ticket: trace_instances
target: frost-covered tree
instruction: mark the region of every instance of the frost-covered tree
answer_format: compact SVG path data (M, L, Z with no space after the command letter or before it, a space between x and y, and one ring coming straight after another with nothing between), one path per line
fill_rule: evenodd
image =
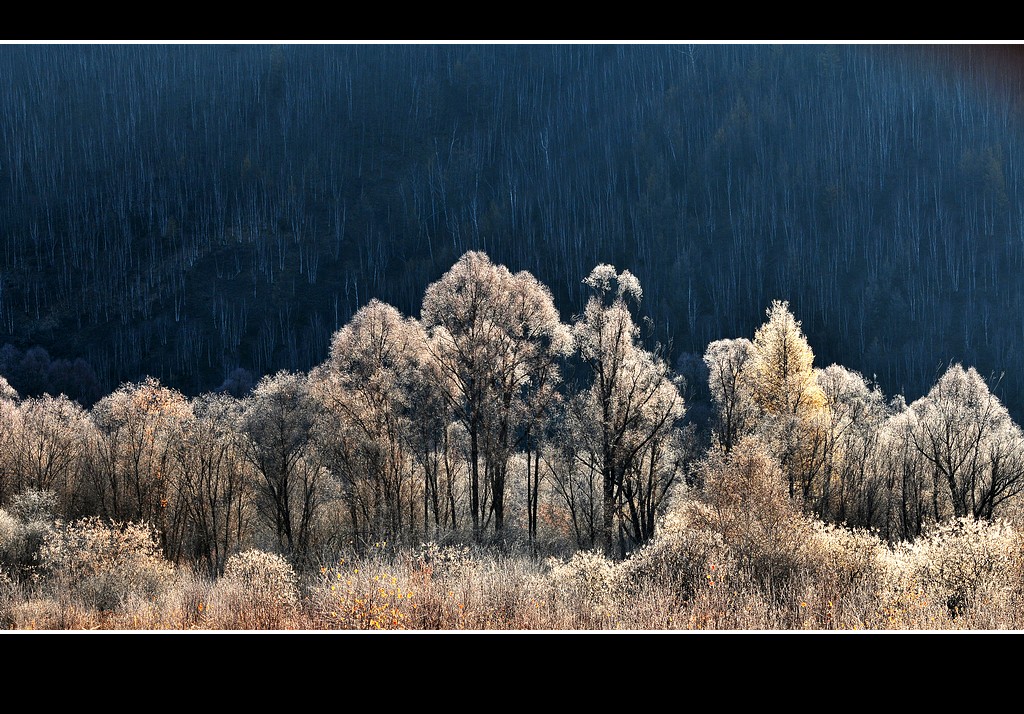
M175 561L184 558L205 566L212 575L222 574L228 558L249 536L253 494L248 477L249 472L241 454L239 442L243 403L226 393L207 393L193 399L191 413L183 420L173 450L178 475L174 508L183 515L178 521L178 529L168 549L168 557Z
M744 366L743 377L749 391L758 405L763 415L758 428L763 437L779 457L789 485L790 496L801 498L809 508L819 495L821 470L824 462L823 399L820 388L817 384L813 365L814 355L801 329L801 323L790 313L788 302L775 300L766 311L767 321L756 330L752 345L752 355Z
M541 463L543 471L558 502L564 507L569 528L578 549L585 550L593 549L598 543L601 531L603 488L599 461L591 452L591 446L580 436L593 430L589 418L586 394L574 394L566 401L551 439L545 444L541 453Z
M11 386L6 378L0 375L0 400L5 401L17 401L19 397L18 392Z
M947 502L954 517L992 518L997 506L1024 490L1024 438L1019 427L1013 423L1005 407L974 368L966 369L954 363L940 378L927 395L910 405L917 419L910 433L915 447L931 466L934 484L933 513L937 521L944 517L943 501Z
M90 414L95 427L95 437L91 440L86 469L90 497L101 517L117 521L145 521L154 525L161 534L161 545L165 546L170 522L177 515L168 511L175 482L173 448L181 421L190 414L190 405L179 391L166 387L153 377L140 382L126 384L94 405Z
M750 392L746 371L753 354L753 344L746 338L716 340L709 344L704 355L704 361L708 369L708 385L715 408L715 434L718 444L726 451L730 450L738 437L755 426L757 415L757 405Z
M243 455L253 469L258 508L264 523L271 528L280 551L301 561L311 554L316 518L322 504L324 483L322 467L310 451L310 434L315 405L308 396L307 375L284 371L262 378L243 403L240 443Z
M766 311L767 321L756 330L752 345L752 353L748 368L750 392L767 415L794 415L821 405L820 390L816 383L813 367L814 355L802 331L800 322L795 319L786 301L774 300Z
M88 415L80 405L64 396L54 397L46 395L41 397L25 399L18 404L16 418L4 426L13 430L9 447L15 476L14 489L19 492L27 488L52 491L58 498L57 511L65 517L74 516L81 504L77 502L80 489L79 480L89 432Z
M362 540L411 538L415 525L423 482L416 480L416 464L411 446L412 423L414 418L413 388L420 375L419 364L424 355L425 333L417 320L402 317L397 309L374 299L355 314L350 322L333 335L329 359L310 373L310 391L322 406L315 436L329 466L341 482L352 529Z
M463 445L465 432L463 424L454 419L452 406L445 393L439 388L440 380L437 364L428 358L418 361L409 397L414 408L408 435L410 447L422 473L422 520L425 540L441 541L446 534L458 530L465 517L466 480L465 476L466 462Z
M579 436L602 481L602 511L599 542L608 556L613 552L615 521L624 527L622 511L630 477L648 457L649 465L655 467L658 449L669 447L672 431L684 412L683 399L665 361L658 355L643 348L640 343L640 331L630 311L629 302L638 303L642 295L639 282L627 269L618 274L612 265L601 264L583 282L593 291L583 313L574 319L573 332L578 355L589 368L591 379L577 405L582 413L578 421L583 431ZM668 469L659 479L674 478L675 471ZM626 545L620 538L620 554ZM667 489L658 486L659 494Z
M426 289L421 312L423 324L429 332L428 351L437 368L435 374L455 416L464 426L469 437L470 507L475 538L479 539L493 517L494 533L501 534L504 526L506 486L509 458L535 424L553 384L559 380L557 361L572 350L569 329L561 322L549 289L528 272L512 273L507 267L493 264L483 252L468 252L439 280Z
M835 364L814 372L824 401L821 420L824 450L819 490L813 510L824 519L867 527L884 525L888 506L887 489L877 465L882 425L891 413L882 393L876 386L868 384L860 374Z

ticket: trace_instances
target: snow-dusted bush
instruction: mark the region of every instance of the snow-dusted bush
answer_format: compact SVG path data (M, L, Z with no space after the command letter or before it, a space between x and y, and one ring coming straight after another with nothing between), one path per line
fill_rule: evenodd
M298 578L292 566L283 556L259 550L248 550L229 557L223 577L218 580L212 591L207 616L218 629L280 629L294 615L299 603Z
M88 517L71 523L57 522L45 535L39 558L42 572L48 576L51 586L58 589L61 596L77 599L90 606L102 610L117 610L134 598L153 599L166 588L173 573L173 566L163 557L153 529L145 523L106 523L97 517Z
M990 593L1007 592L1020 586L1020 567L1021 537L1008 523L1000 521L992 522L965 517L940 524L924 537L910 544L903 544L898 552L909 585L945 604L953 615L966 608L974 596L984 590Z

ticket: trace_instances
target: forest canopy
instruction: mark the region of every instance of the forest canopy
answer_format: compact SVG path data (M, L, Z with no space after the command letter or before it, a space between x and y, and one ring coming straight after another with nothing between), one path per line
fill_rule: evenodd
M113 523L144 523L153 528L163 556L174 563L197 563L220 575L230 555L247 547L281 554L302 568L344 548L362 552L376 543L456 542L543 554L596 550L620 559L653 541L674 501L691 492L713 499L718 487L745 503L737 483L720 481L741 460L755 460L757 481L788 511L828 523L868 530L892 543L917 540L937 525L964 518L987 522L1014 516L1024 481L1024 435L977 370L952 363L927 394L908 404L902 395L887 398L876 384L837 363L822 368L787 301L773 300L753 336L714 341L685 375L671 368L641 311L643 288L632 272L600 263L581 282L592 292L583 311L562 323L548 288L527 271L513 272L478 251L469 251L425 291L421 319L373 298L333 335L329 355L309 371L281 371L263 378L243 397L219 390L189 397L151 377L122 385L87 409L63 396L24 397L0 378L0 509L29 497L45 499L47 514L65 521L94 517Z

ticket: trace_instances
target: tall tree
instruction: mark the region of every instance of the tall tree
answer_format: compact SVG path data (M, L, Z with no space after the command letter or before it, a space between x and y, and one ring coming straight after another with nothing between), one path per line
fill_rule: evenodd
M80 504L76 503L80 493L79 479L89 431L88 415L80 405L63 395L57 397L45 396L22 400L18 406L18 418L5 426L15 429L10 455L15 459L16 491L26 488L53 491L57 499L57 512L66 517L73 517Z
M704 355L704 361L708 369L708 385L716 409L715 420L715 434L718 443L725 451L729 451L739 436L756 424L757 405L750 394L745 370L753 354L753 345L747 338L716 340L708 345Z
M954 517L992 518L998 505L1024 490L1024 437L1004 406L973 367L966 369L954 363L940 378L928 394L910 405L917 418L911 433L914 445L932 467L936 492L933 503L933 514L937 521L943 517L940 493L947 499Z
M248 479L249 471L241 456L239 444L243 403L228 394L208 393L193 399L191 413L183 421L174 449L174 456L178 466L175 510L183 513L174 548L168 548L168 557L175 561L183 557L205 565L211 575L222 575L227 559L249 534L252 489Z
M362 540L412 538L421 486L414 482L415 461L411 446L411 422L415 419L412 391L418 376L418 364L423 354L425 335L418 321L404 317L393 307L376 300L372 300L333 336L329 360L310 374L311 392L323 407L317 437L330 465L345 487L343 491L354 530Z
M310 432L314 414L314 404L308 395L307 376L283 371L271 376L263 377L244 402L241 424L241 440L242 454L254 470L258 505L265 522L271 527L280 550L301 562L311 555L315 522L323 497L322 468L310 452Z
M436 365L440 388L446 395L457 419L464 424L470 440L470 496L474 537L479 541L492 516L496 536L504 529L507 468L510 454L542 411L537 405L558 378L557 361L572 349L568 328L561 322L549 289L527 272L512 273L504 266L496 265L482 252L467 252L443 277L426 289L422 309L422 320L430 335L427 348Z
M616 519L623 517L620 513L628 475L636 469L648 449L656 449L684 413L683 399L665 361L658 355L643 348L640 343L640 331L630 311L629 303L638 304L643 294L639 282L627 269L618 274L613 266L601 263L583 282L593 291L583 312L574 320L573 333L579 356L590 369L591 378L580 405L587 417L578 421L586 428L581 438L589 444L588 450L602 479L602 514L600 528L600 542L606 554L613 554ZM620 555L624 554L626 543L620 538Z
M754 397L764 412L769 415L795 415L821 404L821 399L813 368L814 355L802 331L800 322L794 318L787 301L774 300L766 311L767 321L756 330L752 345L753 353L749 363L749 386Z
M886 482L877 466L882 426L891 413L880 390L866 382L860 374L834 364L822 370L816 370L816 378L824 399L824 418L821 422L824 439L824 456L817 502L814 511L822 518L864 527L887 528L888 500Z
M801 323L795 319L786 301L774 300L766 311L767 321L756 330L752 345L752 355L744 368L747 386L763 415L759 428L778 456L788 480L790 497L801 497L808 507L813 506L824 460L825 437L823 431L823 395L817 383L813 365L814 355L801 329Z
M168 513L169 497L175 482L173 449L181 423L190 413L189 401L179 392L165 386L152 377L139 382L126 384L94 405L90 415L96 427L86 465L86 474L100 514L114 521L148 521L160 532L162 547L166 548L168 533L176 514Z

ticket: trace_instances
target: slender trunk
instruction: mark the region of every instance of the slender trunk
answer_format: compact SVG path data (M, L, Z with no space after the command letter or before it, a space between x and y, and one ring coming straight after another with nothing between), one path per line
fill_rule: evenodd
M606 556L611 557L613 553L613 533L615 510L615 476L610 457L606 457L606 462L603 468L603 488L602 519L600 531L600 539Z
M479 457L478 428L476 424L473 424L470 433L470 455L471 477L471 505L473 536L473 541L479 543L481 540L480 511L479 478Z

